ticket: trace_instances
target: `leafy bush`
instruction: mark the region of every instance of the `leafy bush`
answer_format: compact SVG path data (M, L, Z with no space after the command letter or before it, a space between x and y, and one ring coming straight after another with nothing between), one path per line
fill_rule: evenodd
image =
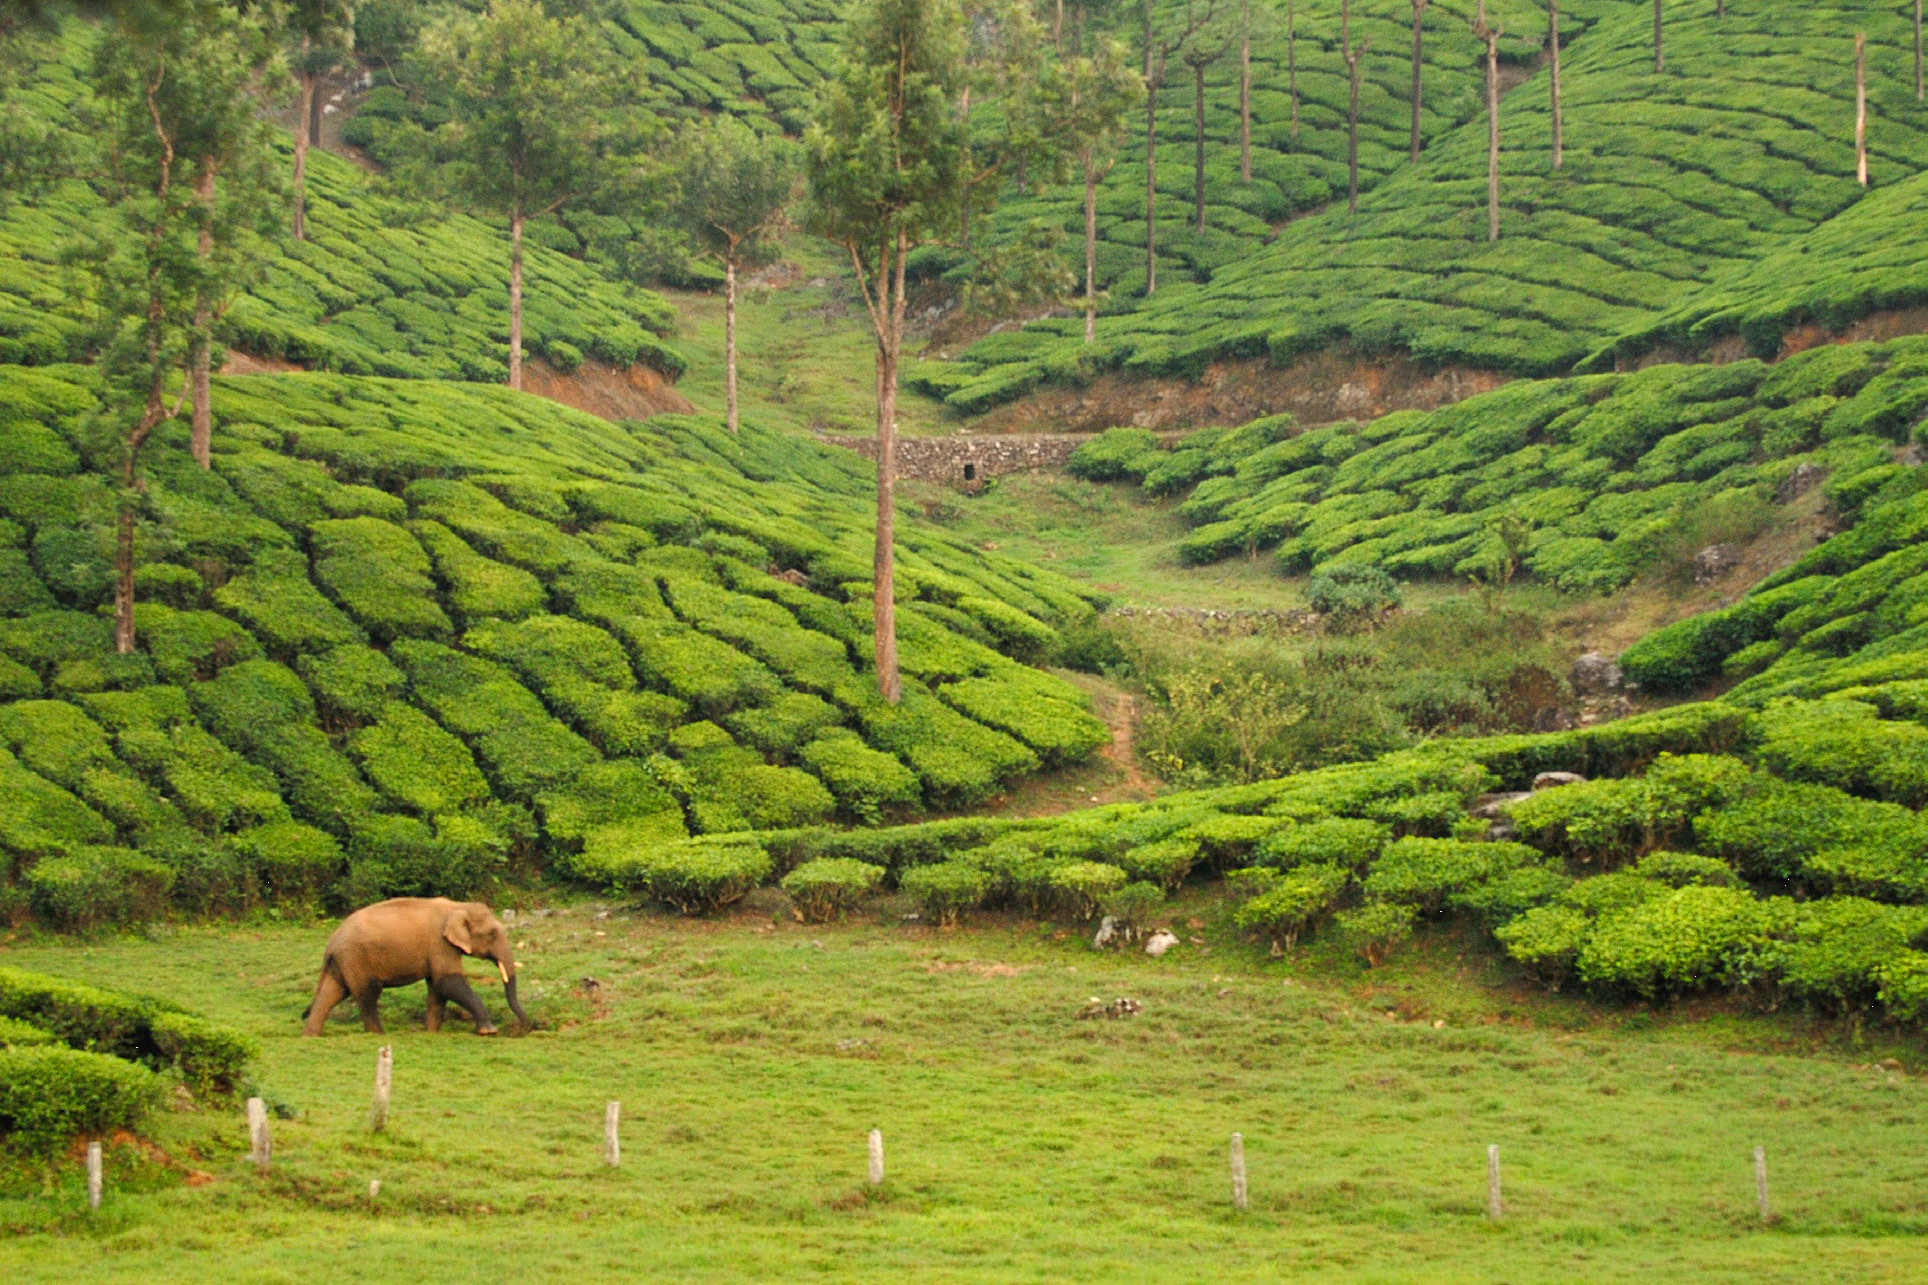
M1176 890L1190 872L1198 856L1199 845L1196 839L1179 837L1131 848L1112 859L1133 880L1149 882L1160 888L1161 894L1168 895Z
M1546 905L1530 909L1495 930L1495 935L1510 956L1520 963L1526 971L1549 989L1555 991L1571 976L1576 962L1592 931L1592 920L1582 910L1566 905Z
M1774 923L1792 903L1763 902L1744 891L1721 887L1689 886L1632 907L1602 915L1580 949L1576 974L1588 984L1646 996L1700 989L1736 980L1768 940Z
M1314 611L1329 617L1332 627L1342 632L1370 622L1400 605L1401 597L1397 585L1385 571L1375 566L1359 564L1340 564L1320 568L1308 581L1305 592L1308 603Z
M267 893L277 899L296 904L315 904L342 871L343 856L341 847L332 836L313 827L289 821L246 829L229 840L235 852L244 856Z
M955 926L963 913L981 906L992 889L992 876L974 864L962 861L944 861L905 870L899 877L899 889L917 902L924 917L943 926Z
M1145 930L1166 904L1166 893L1157 884L1141 880L1126 883L1114 891L1104 895L1100 900L1100 911L1113 920L1113 929L1133 936Z
M1376 968L1386 960L1396 947L1410 938L1417 911L1414 906L1392 902L1370 901L1360 907L1337 913L1335 922L1341 933L1370 968Z
M161 1102L163 1083L150 1069L117 1058L68 1048L0 1047L0 1133L28 1152L53 1152L78 1135L103 1137L120 1129L136 1129Z
M1413 905L1422 913L1437 914L1445 908L1448 898L1474 885L1521 866L1539 863L1539 854L1527 845L1512 843L1469 843L1448 839L1408 838L1399 839L1386 848L1362 884L1367 898Z
M780 885L790 897L805 922L820 922L836 917L857 904L881 882L886 872L883 867L857 860L846 859L819 859L806 862L784 876Z
M1086 920L1096 916L1105 897L1120 890L1131 879L1126 871L1115 865L1094 861L1073 860L1055 864L1043 881L1051 903L1060 912L1073 919Z
M78 932L116 923L140 923L158 918L163 912L176 873L155 858L125 848L86 846L61 856L42 858L21 877L35 911L56 927Z
M1255 862L1287 869L1310 865L1337 865L1360 871L1376 858L1391 838L1390 827L1375 821L1350 818L1331 818L1311 821L1276 831L1259 843L1252 854Z
M73 1047L90 1049L143 1063L154 1069L178 1071L189 1085L203 1091L232 1092L257 1049L244 1036L184 1012L164 1001L130 996L80 983L0 966L0 1017L17 1019L51 1032Z
M742 898L767 879L773 870L771 859L759 844L742 837L725 836L668 843L656 842L592 854L587 852L576 861L578 870L609 885L613 890L641 892L690 916L711 913Z
M1234 922L1241 931L1263 935L1288 951L1295 945L1298 937L1332 909L1352 881L1350 872L1340 865L1300 865L1289 870L1237 910Z
M922 798L918 778L893 756L871 748L849 729L832 728L808 743L798 752L801 762L821 779L835 797L840 808L849 818L867 824L879 824L889 812L914 808Z

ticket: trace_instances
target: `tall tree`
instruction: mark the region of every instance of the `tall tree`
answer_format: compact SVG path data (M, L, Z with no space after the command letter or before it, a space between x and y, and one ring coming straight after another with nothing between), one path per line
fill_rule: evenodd
M726 419L731 433L739 431L736 325L736 304L740 269L764 262L778 247L799 182L799 163L794 144L779 135L760 136L735 117L725 114L703 121L687 130L681 161L681 189L678 210L681 220L702 251L723 265L725 276Z
M1145 294L1149 296L1156 291L1156 193L1157 99L1171 55L1187 47L1194 35L1210 23L1216 14L1219 0L1183 0L1160 11L1151 0L1144 0L1142 30L1143 78L1146 85L1146 161L1145 184L1146 272Z
M1563 126L1560 78L1560 41L1558 23L1558 0L1548 0L1549 33L1548 42L1550 69L1551 128L1552 168L1557 171L1563 166Z
M635 72L615 66L596 32L580 17L550 18L535 0L492 0L486 13L452 18L424 32L423 43L449 93L451 120L442 128L452 159L443 177L471 205L508 216L510 227L508 385L522 388L523 243L526 221L593 197L619 201L633 194L649 173L642 149L651 135L651 119L628 109Z
M1366 41L1355 47L1350 40L1349 12L1350 0L1342 0L1342 55L1347 66L1348 84L1348 211L1356 213L1359 189L1358 162L1359 70L1362 59L1369 50L1370 42Z
M235 124L237 71L243 83L254 58L247 47L260 37L250 21L217 0L133 0L106 12L92 70L93 99L99 105L103 184L112 203L113 220L75 256L92 274L104 401L95 429L107 435L106 451L117 457L114 620L115 649L123 655L135 649L134 578L137 532L144 491L141 475L142 450L165 420L180 411L187 389L170 408L167 385L184 374L198 334L197 314L209 298L222 296L244 264L240 254L198 253L203 229L216 245L235 246L244 233L233 217L248 208L244 201L205 202L197 192L195 149ZM229 182L229 192L238 195L243 184Z
M805 141L814 229L848 251L874 331L878 473L873 596L874 649L879 691L893 704L902 695L896 648L894 600L895 399L906 308L905 259L912 249L959 226L962 210L965 128L955 108L963 88L964 24L954 0L861 0L845 21L841 67L824 87Z
M1915 93L1918 103L1928 96L1928 80L1924 76L1924 29L1923 0L1915 0L1912 17Z
M1652 38L1654 54L1654 69L1657 74L1664 71L1663 31L1662 18L1662 0L1653 0L1652 9Z
M1205 150L1206 138L1205 79L1207 70L1224 57L1238 33L1220 24L1208 22L1193 32L1180 52L1181 61L1192 71L1194 154L1194 229L1201 234L1205 231Z
M1865 67L1865 33L1856 33L1854 51L1855 102L1855 144L1857 179L1860 185L1866 187L1868 183L1868 168L1866 142L1867 109Z
M1411 90L1410 95L1410 161L1418 162L1421 152L1422 64L1423 41L1422 32L1422 16L1431 0L1410 0L1412 16Z
M1103 37L1090 54L1081 53L1062 64L1060 98L1062 109L1054 113L1056 130L1071 150L1084 183L1084 279L1085 343L1094 342L1097 304L1096 219L1097 187L1115 165L1128 114L1145 92L1143 81L1129 65L1127 51L1121 42Z
M1296 27L1295 0L1287 0L1287 56L1289 110L1290 114L1289 127L1291 140L1296 145L1300 135L1299 102L1296 74Z
M1250 102L1251 80L1251 50L1252 28L1250 0L1241 0L1240 20L1239 89L1240 133L1240 175L1242 183L1250 183L1252 179L1251 150L1251 111Z
M1486 45L1486 93L1489 130L1488 165L1488 222L1489 242L1497 242L1500 233L1498 168L1500 139L1498 109L1497 43L1504 31L1487 23L1483 0L1479 6L1474 33Z
M315 143L319 113L318 90L323 77L347 61L354 41L354 0L288 0L283 11L299 93L294 135L292 233L295 240L305 240L305 188L307 152Z

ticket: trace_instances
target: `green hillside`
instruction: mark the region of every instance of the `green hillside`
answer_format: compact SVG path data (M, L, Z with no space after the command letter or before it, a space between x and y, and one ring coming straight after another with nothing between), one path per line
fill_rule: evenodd
M476 891L504 874L592 867L690 835L855 821L973 804L1040 765L1080 759L1109 736L1069 685L1023 664L1055 649L1055 626L1088 617L1090 606L1060 579L910 527L899 546L904 702L884 705L869 674L869 479L856 456L748 427L740 440L695 417L626 427L488 386L327 375L230 377L216 382L214 470L194 468L175 420L149 452L136 575L140 650L115 656L102 606L111 596L112 496L86 446L96 379L88 367L0 367L6 447L0 468L0 722L0 845L7 853L6 910L75 925L150 911L165 892L188 909L216 910L268 899L357 902L382 893Z
M369 177L338 158L316 150L308 159L309 239L298 244L284 237L260 246L258 277L230 309L223 326L226 343L257 356L350 373L502 382L507 372L509 251L506 230L383 194ZM102 234L107 208L90 184L70 179L45 195L0 205L0 361L36 364L83 359L82 298L72 273L60 265L63 253ZM659 337L673 325L674 311L657 293L613 282L598 269L549 248L531 246L526 263L525 344L529 352L572 370L586 355L624 367L638 360L674 376L683 368L683 358ZM23 114L77 127L86 89L81 78L95 33L78 22L67 24L19 96Z
M1152 375L1195 373L1217 357L1266 355L1280 361L1344 340L1364 354L1398 349L1428 364L1460 364L1526 375L1560 372L1849 208L1864 194L1853 177L1851 35L1868 30L1870 167L1876 190L1914 176L1928 160L1928 118L1913 98L1909 25L1887 6L1851 3L1763 11L1737 5L1723 18L1699 1L1667 9L1667 70L1652 70L1650 11L1639 5L1614 10L1571 46L1563 62L1566 157L1560 172L1550 169L1550 120L1544 71L1505 97L1502 106L1502 239L1486 241L1484 121L1463 124L1363 198L1356 217L1334 209L1289 225L1269 246L1215 272L1209 285L1159 293L1132 312L1101 321L1096 345L1085 348L1076 321L1049 321L993 337L965 354L964 372L950 379L949 402L975 410L1049 380L1072 380L1105 367Z
M1377 566L1399 579L1465 577L1512 557L1537 577L1571 591L1609 591L1625 584L1673 538L1725 513L1738 522L1766 507L1785 478L1805 464L1829 471L1828 495L1847 513L1898 476L1914 476L1894 459L1928 401L1928 340L1817 348L1771 367L1754 359L1720 366L1662 365L1634 373L1519 382L1434 412L1399 412L1364 423L1343 422L1296 432L1290 416L1270 417L1236 429L1202 429L1163 451L1145 430L1114 429L1083 446L1070 467L1093 479L1130 478L1155 495L1187 494L1178 511L1196 527L1178 548L1179 558L1197 565L1261 549L1274 549L1278 568L1288 574L1343 565Z

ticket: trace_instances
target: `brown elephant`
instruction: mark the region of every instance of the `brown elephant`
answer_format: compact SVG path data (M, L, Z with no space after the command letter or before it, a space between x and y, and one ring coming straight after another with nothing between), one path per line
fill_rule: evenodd
M479 1036L497 1033L490 1016L464 976L463 957L476 956L494 961L503 980L507 1004L525 1028L532 1024L517 1001L516 968L505 927L485 904L437 898L395 898L362 908L346 918L328 940L316 993L306 1016L303 1035L320 1035L330 1011L345 998L355 997L366 1031L380 1033L379 1000L382 990L427 980L429 991L426 1024L431 1033L439 1029L451 1000L472 1014Z

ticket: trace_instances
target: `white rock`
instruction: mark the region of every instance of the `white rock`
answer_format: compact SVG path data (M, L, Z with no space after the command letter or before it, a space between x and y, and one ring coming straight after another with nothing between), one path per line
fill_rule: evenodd
M1154 957L1162 957L1169 949L1178 944L1179 940L1175 934L1165 930L1160 930L1152 935L1148 940L1145 947L1145 952Z

